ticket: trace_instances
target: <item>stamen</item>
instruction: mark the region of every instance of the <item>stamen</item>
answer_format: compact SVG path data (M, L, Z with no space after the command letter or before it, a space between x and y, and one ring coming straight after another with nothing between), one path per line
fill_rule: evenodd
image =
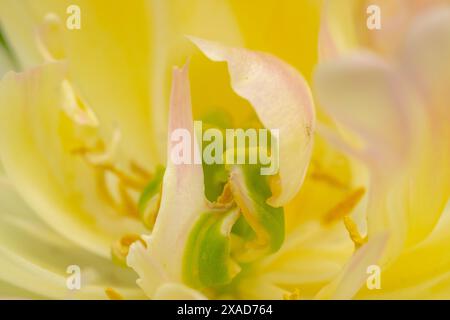
M112 288L106 288L105 291L105 293L110 300L124 300L124 297L122 295Z
M134 217L137 218L139 217L139 213L138 208L136 202L130 195L123 182L119 182L119 191L123 206L126 214Z
M104 197L106 201L111 203L115 207L117 207L117 211L134 218L139 218L138 199L139 195L145 187L147 182L147 178L150 174L133 162L130 162L130 171L135 174L133 176L118 167L114 164L119 145L121 138L121 134L119 129L115 129L110 142L106 148L102 141L98 141L95 147L89 148L84 146L73 150L73 153L81 155L86 162L96 170L98 182L98 189Z
M282 192L281 181L279 174L275 174L277 175L270 176L269 179L269 186L272 193L272 198L274 198L278 197L281 193Z
M157 214L159 210L161 202L161 193L159 192L160 193L154 195L146 204L141 215L141 219L145 226L151 230L156 222Z
M252 203L243 195L241 193L238 187L234 185L233 178L230 178L232 191L235 203L239 208L242 215L255 233L254 239L242 243L236 242L234 244L235 248L240 247L239 249L233 252L233 257L234 259L243 263L248 263L260 258L268 253L270 249L269 245L270 243L270 235L253 212L255 210Z
M134 161L130 161L130 167L131 171L137 175L137 176L141 176L144 180L149 180L152 178L152 174L138 164Z
M250 204L245 195L241 194L241 189L239 186L239 179L236 173L231 172L230 177L230 185L234 200L240 209L242 214L245 218L248 223L253 229L257 236L255 240L246 244L249 249L260 249L265 248L269 241L269 236L267 232L252 212L252 204Z
M283 299L286 300L299 300L301 299L300 290L297 288L292 291L293 292L287 293L286 292L283 296Z
M36 37L36 46L42 57L45 62L52 62L65 59L66 55L64 46L63 25L59 16L53 13L48 13L44 18L43 23L37 28ZM98 119L93 111L83 99L78 91L67 78L62 81L62 91L63 97L61 107L67 115L69 117L76 123L82 126L98 127Z
M348 232L351 239L354 243L355 247L356 250L360 248L362 246L368 241L368 237L362 237L358 230L357 226L353 220L350 216L345 216L344 219L344 224Z
M230 182L227 182L224 187L221 195L219 196L215 202L209 203L208 204L211 208L215 209L219 209L228 208L232 206L234 202L233 192L232 191Z
M334 176L323 172L318 171L311 173L311 178L315 180L324 182L330 185L339 189L346 189L349 187Z
M111 250L112 260L117 264L121 266L126 267L126 259L129 252L129 248L134 242L139 241L146 247L146 243L140 236L136 234L127 234L117 241L112 244Z
M106 148L101 148L104 150L90 150L86 148L79 151L86 159L90 164L95 165L99 165L97 166L103 165L106 167L110 166L110 164L114 162L114 157L116 156L121 139L121 132L119 128L115 128L113 131L112 137L110 142Z
M217 200L218 203L222 204L226 204L232 201L233 200L233 196L230 183L228 182L227 182L224 187L223 193L221 194Z
M327 212L323 219L323 224L329 224L337 221L341 219L350 214L362 198L365 193L365 187L359 187L349 194L348 196Z
M36 45L41 55L45 61L49 62L57 60L64 59L65 55L65 52L63 44L63 27L62 22L59 16L54 13L48 13L44 18L43 23L37 28L36 33Z
M99 123L97 118L95 114L72 85L66 78L62 83L63 103L61 107L70 118L76 123L83 126L97 127Z
M328 184L328 185L337 189L347 190L351 188L350 187L346 181L343 181L336 176L331 172L328 170L324 169L322 164L318 161L313 159L311 162L311 176L310 174L311 179Z
M140 191L145 187L145 182L134 178L129 175L120 169L119 169L113 165L107 164L109 165L99 165L97 168L113 174L128 187L135 190Z

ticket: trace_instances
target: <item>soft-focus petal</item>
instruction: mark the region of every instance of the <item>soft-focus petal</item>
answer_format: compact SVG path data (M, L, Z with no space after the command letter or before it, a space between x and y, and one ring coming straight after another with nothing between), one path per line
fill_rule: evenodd
M348 53L355 49L366 48L384 56L390 60L395 58L404 41L404 36L408 31L418 15L426 12L432 8L448 4L448 0L325 0L322 10L322 15L319 42L319 55L322 61ZM368 22L379 14L381 28L373 29L368 27Z
M364 288L358 293L357 297L362 297L396 299L428 299L432 298L447 299L450 297L450 293L449 276L448 271L450 267L450 258L447 253L450 239L448 232L450 225L450 200L445 209L441 213L439 221L434 229L427 238L418 244L406 250L393 262L385 267L381 275L381 283L382 291L378 292Z
M0 20L13 50L23 70L44 62L36 46L37 29L43 24L46 14L51 13L57 14L63 24L61 37L66 58L69 62L68 66L70 77L92 106L100 121L102 138L108 139L115 125L121 129L126 143L122 147L124 153L142 166L149 168L156 162L156 144L151 141L152 133L149 88L153 50L156 45L152 43L150 10L145 1L134 1L125 6L107 1L95 1L83 0L76 3L81 9L81 30L71 30L65 27L68 16L67 8L75 3L69 0L17 1L1 0L0 5Z
M357 53L328 62L323 63L317 68L315 76L315 90L321 105L329 115L352 131L358 139L354 145L354 153L373 166L381 165L385 167L396 165L408 155L411 134L408 120L414 110L408 105L408 99L401 78L395 70L378 57L367 53Z
M316 87L319 99L325 109L338 124L339 136L334 128L321 127L321 132L342 149L358 158L368 165L371 171L367 212L369 240L385 229L391 234L383 255L382 291L354 288L352 293L344 297L350 297L358 290L357 298L411 298L448 297L448 260L444 254L447 241L442 231L446 213L443 209L448 200L450 189L449 160L448 102L450 98L446 84L449 80L448 53L450 34L450 16L448 8L436 6L434 11L429 9L446 1L388 1L380 0L371 2L381 6L383 30L360 32L359 45L369 48L382 56L356 53L330 61L319 67L316 76ZM424 265L417 261L428 261Z
M364 4L366 8L370 5L375 5L380 8L381 20L381 28L378 30L369 30L365 28L360 31L360 40L362 44L371 48L384 56L388 59L394 59L405 42L405 35L408 34L417 22L417 18L423 15L428 15L430 11L443 9L450 4L447 0L399 0L395 1L385 0L365 0ZM427 47L424 42L422 48Z
M359 16L363 15L363 11L359 10L362 8L362 0L344 0L340 1L332 0L325 0L322 8L322 12L318 47L320 61L325 61L334 58L351 50L358 46L358 36L355 21L356 12L360 12Z
M25 199L48 224L73 241L95 252L105 256L109 255L110 244L125 233L139 232L144 230L138 220L122 216L104 200L99 189L94 170L86 164L82 157L75 155L73 151L83 145L85 136L89 137L89 129L78 128L64 112L62 106L66 102L62 92L62 82L66 74L65 64L53 63L22 73L8 73L0 83L0 126L2 133L0 137L0 152L3 164L8 175Z
M0 78L8 71L14 69L13 64L10 57L8 53L4 47L3 48L0 41Z
M206 300L205 296L199 292L181 284L177 283L167 283L160 286L155 294L153 298L156 300Z
M344 229L343 224L336 224L332 227L324 226L319 223L313 222L309 222L301 225L295 230L288 234L285 242L279 251L273 255L262 260L255 269L253 278L279 287L289 291L298 290L302 299L311 299L315 296L322 286L339 273L342 267L353 252L353 244L350 240L347 233ZM263 291L258 293L259 298L266 299L280 299L282 296L270 296L268 292ZM248 287L245 291L252 291Z
M422 140L415 138L414 145L417 150L412 160L411 169L409 187L409 202L408 224L410 229L408 242L413 245L425 238L433 229L437 222L450 195L450 134L448 123L450 116L449 102L450 98L447 84L450 80L450 65L448 57L450 53L450 9L448 5L426 10L413 22L407 36L401 53L400 68L407 75L409 82L421 103L422 117L413 122L415 131L419 133ZM435 172L439 173L436 177Z
M104 291L106 287L114 287L125 296L131 298L142 298L141 290L133 287L133 275L128 271L115 266L110 261L88 253L60 236L43 224L22 200L7 180L1 178L0 183L0 278L6 285L0 284L0 292L1 296L15 294L14 287L33 293L42 298L61 298L106 299ZM81 270L81 289L72 291L67 288L66 281L71 274L65 272L70 265L78 265Z
M375 236L366 244L358 250L357 250L353 256L336 279L322 289L318 294L317 298L326 299L351 299L360 289L366 281L368 275L367 272L368 267L372 265L378 265L384 253L388 237L386 233Z
M402 54L403 61L402 65L406 73L412 76L419 93L423 95L430 115L434 125L439 133L446 129L445 133L449 134L448 125L448 120L450 116L450 109L448 106L450 99L450 93L448 89L448 84L450 80L450 4L445 7L440 7L428 12L416 20L408 34Z
M287 232L306 222L317 220L329 225L340 222L343 215L351 213L348 209L340 210L341 204L346 202L353 193L367 185L367 168L362 164L356 160L349 157L341 150L334 148L332 144L324 139L319 133L316 133L312 158L305 181L296 197L289 203L285 206L286 224ZM359 211L362 212L365 208L364 203L367 201L361 201L363 205L359 205ZM326 197L327 201L323 201Z
M390 232L391 254L397 254L405 240L407 227L405 223L408 208L406 202L408 192L405 188L408 167L413 155L414 138L416 143L423 142L420 133L423 127L417 125L414 131L412 125L418 118L420 111L416 101L412 99L403 79L395 69L376 56L366 53L356 53L320 65L316 72L315 83L318 99L323 107L339 125L343 125L342 133L338 134L334 129L327 129L322 131L329 139L343 150L356 157L370 168L370 181L367 214L369 235L377 234L388 228Z

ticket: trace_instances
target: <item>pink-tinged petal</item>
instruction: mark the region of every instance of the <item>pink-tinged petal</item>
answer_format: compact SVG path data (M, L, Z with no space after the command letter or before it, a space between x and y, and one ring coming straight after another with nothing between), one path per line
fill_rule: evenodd
M416 243L425 238L436 224L443 209L450 195L450 128L448 124L450 117L450 93L449 89L450 77L450 5L436 7L422 14L414 21L406 38L400 57L401 68L408 78L417 95L422 99L424 116L420 120L426 128L420 132L424 140L422 144L415 142L418 150L413 163L414 175L410 183L410 208L408 213L409 237L409 243Z
M417 137L422 128L417 116L420 110L404 85L404 81L392 67L376 56L362 52L324 63L316 70L315 85L318 99L325 110L337 123L343 134L327 128L320 130L334 144L365 163L369 167L371 176L367 212L369 238L388 229L392 235L389 242L389 256L395 256L401 249L405 241L407 229L406 219L408 209L405 205L408 196L403 185L406 181L413 154L416 150L416 144L423 141Z
M409 27L410 22L414 17L415 13L413 8L417 0L398 0L394 1L388 0L364 0L361 7L360 14L361 20L360 24L362 28L359 33L363 44L373 50L385 56L390 57L394 56L397 52L406 31ZM367 27L366 19L371 19L379 13L380 29L371 29ZM377 9L378 7L380 11L372 11ZM427 0L430 2L433 0Z
M227 62L233 90L240 96L246 99L251 103L263 125L267 128L279 130L279 188L272 188L272 196L268 200L269 204L277 207L283 205L293 198L298 191L303 181L310 159L313 142L313 135L315 127L315 111L309 87L297 70L272 55L239 48L230 48L217 43L193 37L189 38L210 60Z
M448 120L450 117L450 110L449 106L450 98L450 90L448 90L450 81L450 5L444 7L439 7L426 13L415 21L407 38L403 52L402 60L405 70L415 82L419 92L423 95L428 109L427 112L431 115L434 127L437 124L448 129Z
M194 153L198 153L197 137L194 131L191 107L190 88L188 74L188 68L186 64L181 70L176 68L173 72L173 81L170 106L169 119L169 145L167 165L163 182L161 205L152 235L154 250L162 250L161 254L166 255L168 259L177 261L181 259L182 254L168 253L165 248L169 247L180 251L184 249L183 245L186 240L187 232L194 223L196 219L206 206L204 194L203 172L201 164L194 164ZM191 136L193 153L191 163L187 164L177 164L173 163L170 153L176 143L170 137L173 131L180 128L187 129ZM168 267L172 264L167 263ZM173 263L174 266L178 264Z
M411 134L410 119L415 112L413 108L408 109L410 101L400 76L386 63L376 56L364 52L360 52L321 64L315 72L315 89L319 101L325 110L338 124L351 131L354 144L350 143L352 152L371 166L386 172L388 168L402 163L407 157L411 144Z
M341 1L325 0L322 8L320 29L319 38L319 57L321 61L325 61L329 59L335 58L349 50L358 46L357 32L356 28L355 19L357 9L361 7L362 0L347 0Z
M195 145L196 137L193 126L188 69L187 65L181 69L175 68L173 72L173 79L171 95L169 118L169 126L168 157L166 169L163 181L161 203L154 228L151 236L145 238L146 246L136 241L130 248L130 252L127 258L127 262L140 276L138 283L149 297L154 297L156 290L166 282L181 282L182 263L189 233L200 215L208 210L204 195L203 173L201 165L193 162L194 154L199 151ZM170 153L178 142L171 138L173 132L178 129L183 129L189 133L192 142L191 146L193 151L190 164L175 164Z
M434 7L438 7L448 1L446 0L398 0L394 1L390 0L325 0L323 4L319 37L319 56L322 61L339 56L357 48L367 48L390 58L395 57L403 43L404 35L410 28L416 17L421 14ZM379 29L372 29L368 27L368 22L379 12L380 14L380 21L381 25Z
M319 36L319 41L318 45L319 53L319 60L324 61L338 56L338 50L337 45L334 40L331 31L330 27L330 23L327 19L326 10L322 15Z
M405 35L415 22L417 17L422 14L435 7L438 7L449 0L398 0L394 1L390 0L364 0L361 6L359 17L363 18L356 24L363 27L359 31L362 44L367 46L381 54L388 57L395 57L403 44ZM372 29L367 28L365 19L374 13L365 12L371 6L375 6L379 7L380 19L381 24L380 29Z
M323 299L335 299L333 300L351 299L361 288L366 282L369 275L368 271L368 267L374 265L379 265L385 250L389 234L383 233L375 236L366 244L357 251L344 268L341 273L336 279L321 290L318 294L316 298Z

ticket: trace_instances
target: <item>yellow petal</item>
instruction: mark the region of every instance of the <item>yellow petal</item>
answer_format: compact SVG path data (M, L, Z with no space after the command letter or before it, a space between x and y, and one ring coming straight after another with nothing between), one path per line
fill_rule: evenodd
M339 221L340 216L335 219L330 215L337 206L350 196L351 192L366 185L367 181L367 169L361 164L335 148L321 136L316 133L311 163L305 181L296 197L289 203L285 206L286 226L288 232L303 223L313 220L317 220L331 224ZM325 197L328 201L322 201Z
M129 271L116 267L108 260L89 253L63 238L50 229L30 210L7 180L1 179L0 184L0 290L4 295L11 295L15 292L14 288L20 288L35 297L61 299L105 299L104 288L112 285L119 288L129 298L137 298L142 297L141 291L133 285L133 276ZM80 290L69 290L66 283L71 273L67 273L67 268L71 265L79 265L81 273L81 285Z
M68 118L61 105L65 102L62 92L62 82L66 75L65 66L60 63L53 63L22 73L8 73L0 83L0 127L2 133L0 137L0 152L5 170L24 198L49 225L77 243L101 255L109 255L110 244L124 234L141 232L143 228L138 221L119 215L102 197L96 181L94 170L85 163L82 158L74 154L73 150L83 145L84 139L89 136L88 129L81 129Z
M381 277L382 291L363 289L358 293L358 297L365 298L375 298L379 297L383 298L410 299L429 299L433 297L448 298L450 294L449 276L448 271L450 267L450 258L447 253L450 239L448 232L450 225L450 200L443 212L441 212L439 221L434 229L427 238L416 245L404 250L401 255L384 269Z
M353 251L353 245L344 229L342 224L336 224L331 227L326 227L316 222L306 222L299 226L293 231L287 235L286 240L281 249L275 254L263 259L255 268L254 275L252 278L257 278L282 288L286 288L293 290L297 288L300 292L302 297L308 299L312 299L323 286L323 284L332 280L340 271L350 257ZM260 296L264 297L263 291ZM279 299L282 297L273 297Z
M351 299L360 289L366 281L368 276L367 272L367 268L372 265L378 265L384 253L388 237L386 233L382 234L376 235L373 238L356 252L344 268L339 276L318 293L317 298L324 299Z
M6 72L14 69L13 63L10 56L9 55L5 48L0 44L0 77L4 77L3 76ZM1 33L0 35L1 37Z
M153 134L152 117L159 114L152 115L150 100L150 85L153 51L158 44L153 43L152 27L151 9L145 1L134 1L126 6L108 1L95 1L83 0L76 3L80 8L81 16L81 30L66 28L66 20L71 16L67 12L67 8L75 3L69 0L45 0L38 3L33 1L14 1L2 0L0 4L0 19L6 35L23 70L44 62L37 46L37 36L49 12L60 18L63 25L57 38L62 39L61 47L68 64L68 75L75 86L94 110L101 124L101 134L103 139L110 137L115 125L120 128L127 142L123 147L124 154L148 169L152 169L152 164L156 164L158 158L156 144L151 138Z
M206 300L206 297L204 295L197 291L181 284L177 283L167 283L159 287L153 298L155 300Z
M272 1L274 0L261 0L256 4L250 1L232 0L230 2L244 41L242 45L235 43L226 43L235 46L243 46L255 50L269 52L280 58L296 68L309 80L314 66L317 60L317 48L320 19L320 12L323 1L308 0L304 1L290 0ZM206 35L189 33L197 36L218 41L222 41L221 39L213 38Z
M229 48L213 42L191 37L190 39L204 52L207 57L214 61L227 61L230 74L232 87L237 94L246 99L251 103L261 121L267 129L279 129L279 172L281 192L274 192L268 203L276 207L281 206L293 198L298 191L303 181L310 159L313 142L313 134L315 126L315 113L311 95L309 88L302 76L292 67L275 57L268 54L250 51L245 49Z
M356 21L355 17L360 17L364 16L364 11L362 10L362 0L345 0L341 1L331 0L325 0L322 9L319 39L319 58L323 61L337 57L353 49L359 45L358 33Z

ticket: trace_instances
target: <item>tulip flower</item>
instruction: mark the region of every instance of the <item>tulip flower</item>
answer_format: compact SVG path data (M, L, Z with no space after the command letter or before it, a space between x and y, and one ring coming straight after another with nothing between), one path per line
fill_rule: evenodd
M256 7L244 1L174 0L141 0L124 5L103 1L25 1L0 0L0 229L0 297L72 299L304 299L449 298L448 275L450 264L446 254L450 188L448 106L450 12L448 1L362 1L260 1ZM246 161L264 156L269 163ZM368 22L371 18L379 19L374 29ZM217 161L202 161L207 153Z

